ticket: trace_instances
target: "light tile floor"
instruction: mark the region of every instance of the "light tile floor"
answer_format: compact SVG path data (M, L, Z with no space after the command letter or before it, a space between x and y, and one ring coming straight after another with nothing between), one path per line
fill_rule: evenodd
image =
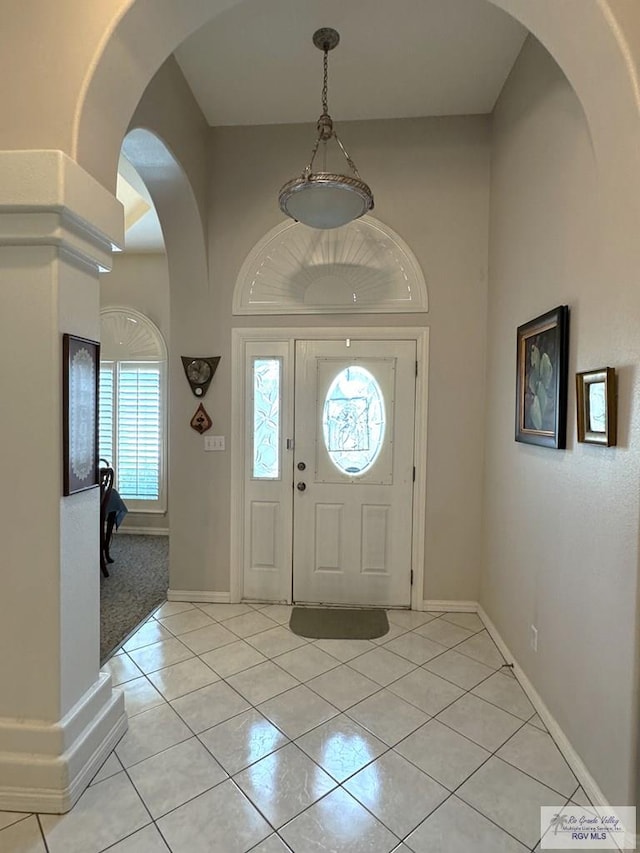
M105 667L124 691L130 720L128 731L71 812L61 816L0 812L0 852L5 853L219 853L339 853L408 853L518 853L535 850L540 841L539 806L589 803L584 793L476 614L389 611L390 632L375 641L308 641L289 632L289 606L168 603L160 607Z

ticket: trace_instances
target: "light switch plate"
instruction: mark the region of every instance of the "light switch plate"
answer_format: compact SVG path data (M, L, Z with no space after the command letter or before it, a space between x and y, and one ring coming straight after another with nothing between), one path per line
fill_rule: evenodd
M204 451L225 451L225 435L214 435L212 436L204 436Z

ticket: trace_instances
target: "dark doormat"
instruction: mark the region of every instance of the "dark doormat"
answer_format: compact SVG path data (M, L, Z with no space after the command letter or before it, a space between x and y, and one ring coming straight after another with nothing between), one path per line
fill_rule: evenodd
M293 607L290 619L290 629L296 634L307 638L322 639L374 639L384 635L390 630L386 612L382 609L311 608L307 607Z

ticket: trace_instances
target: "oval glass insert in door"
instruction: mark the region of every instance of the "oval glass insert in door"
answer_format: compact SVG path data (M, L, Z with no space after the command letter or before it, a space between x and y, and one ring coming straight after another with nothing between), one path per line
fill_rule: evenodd
M363 366L352 364L340 371L331 383L325 398L322 416L323 438L329 458L339 471L347 475L357 477L366 473L375 463L383 446L386 425L385 408L382 390L374 376Z

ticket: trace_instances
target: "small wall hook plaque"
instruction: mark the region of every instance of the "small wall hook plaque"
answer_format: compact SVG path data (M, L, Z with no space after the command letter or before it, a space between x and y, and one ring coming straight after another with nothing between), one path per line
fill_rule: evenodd
M181 356L184 370L192 391L196 397L203 398L207 391L215 373L221 357L191 357Z
M190 426L201 435L212 427L213 424L211 419L204 407L202 403L201 403L195 413L190 422Z

